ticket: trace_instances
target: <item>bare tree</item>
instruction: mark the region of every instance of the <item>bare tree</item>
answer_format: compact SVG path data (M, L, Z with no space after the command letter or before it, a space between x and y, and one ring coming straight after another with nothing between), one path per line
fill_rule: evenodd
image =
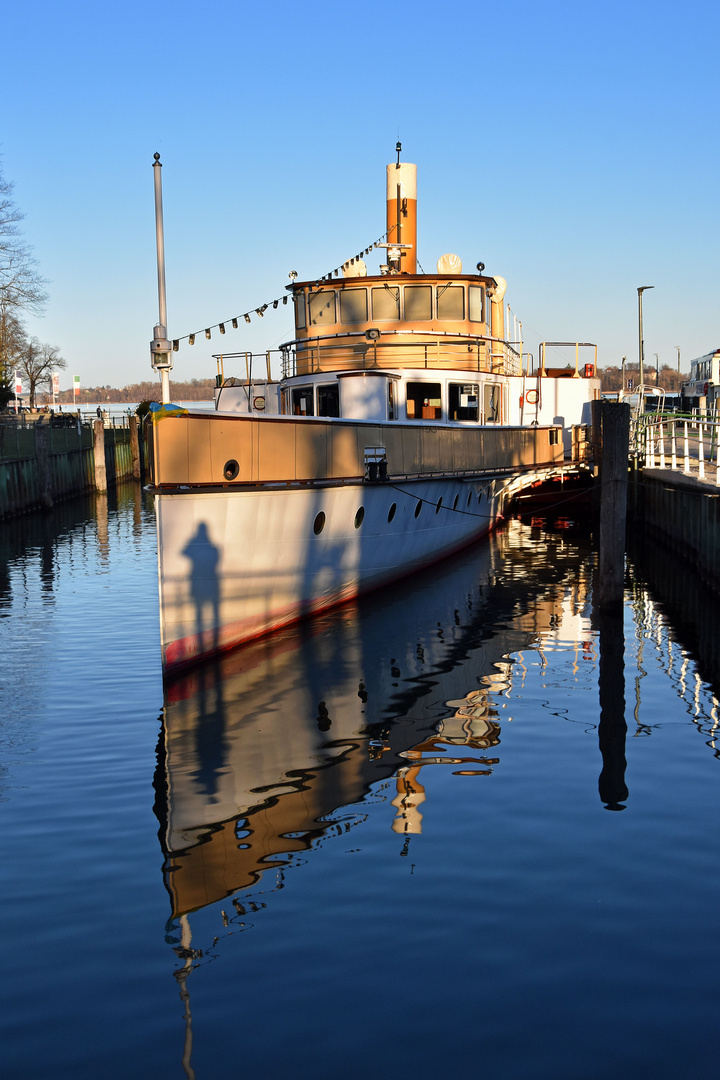
M24 328L15 315L9 312L0 305L0 408L4 407L14 394L14 382L13 373L27 345L27 340Z
M12 197L14 185L5 179L0 168L0 307L5 311L23 311L36 314L41 313L48 298L44 287L46 283L36 270L37 264L31 253L31 248L24 242L19 226L24 216L15 203Z
M47 385L50 389L53 371L67 369L67 363L60 355L60 351L58 347L40 343L37 338L32 338L21 353L16 367L26 382L31 407L35 406L36 393L39 387Z
M19 355L27 345L24 331L19 321L19 313L24 312L37 314L41 313L47 300L44 281L37 271L37 265L30 248L23 240L19 225L24 216L17 207L12 197L13 184L6 180L0 167L0 407L5 404L11 394L10 387L12 372Z

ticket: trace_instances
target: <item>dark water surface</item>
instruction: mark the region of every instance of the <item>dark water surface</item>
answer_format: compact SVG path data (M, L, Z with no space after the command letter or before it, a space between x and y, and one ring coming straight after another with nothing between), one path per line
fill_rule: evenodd
M718 726L719 610L697 583L681 576L668 556L645 545L629 564L624 621L596 617L591 603L594 557L588 540L571 529L548 531L512 522L489 543L384 593L243 650L162 688L153 505L133 489L4 525L0 537L0 803L2 966L2 1075L14 1078L363 1078L371 1076L526 1078L714 1078L717 1074L720 866Z

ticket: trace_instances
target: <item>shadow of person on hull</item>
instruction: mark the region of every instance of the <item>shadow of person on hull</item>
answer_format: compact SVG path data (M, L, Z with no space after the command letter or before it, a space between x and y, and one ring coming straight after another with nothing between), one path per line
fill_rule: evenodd
M198 646L203 652L216 651L219 643L220 609L220 586L218 572L218 564L220 556L219 548L211 541L206 522L199 522L195 533L185 547L182 553L191 561L191 569L189 577L190 590L195 610L195 629Z

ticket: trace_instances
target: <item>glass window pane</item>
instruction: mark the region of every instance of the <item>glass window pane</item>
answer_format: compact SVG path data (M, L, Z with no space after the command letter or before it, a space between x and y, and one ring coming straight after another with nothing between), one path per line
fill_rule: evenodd
M497 384L492 384L486 383L484 389L484 417L485 423L496 423L500 421L500 386Z
M295 297L295 308L296 328L300 329L305 328L306 324L305 309L305 299L303 294L297 294Z
M373 320L382 321L398 321L400 316L399 309L399 288L372 288L372 316Z
M440 383L420 382L407 382L406 387L406 415L408 419L440 420L442 416L441 399L441 387Z
M483 311L483 287L470 285L469 288L469 321L484 322Z
M472 384L450 383L448 390L448 415L451 420L477 421L479 417L479 384Z
M404 317L406 321L428 320L432 319L432 286L405 286L404 291Z
M340 413L339 406L339 387L337 382L331 384L318 386L317 391L318 416L325 417L339 417Z
M342 290L339 294L340 308L340 321L344 323L358 323L367 321L367 290L363 288Z
M449 320L464 320L465 316L464 305L464 287L455 285L437 286L437 309L438 319Z
M304 386L306 387L294 388L292 391L292 414L298 416L310 416L314 415L313 404L313 390L312 386Z
M336 322L335 303L335 292L332 290L324 290L310 295L309 300L310 320L311 325L320 325L333 324Z

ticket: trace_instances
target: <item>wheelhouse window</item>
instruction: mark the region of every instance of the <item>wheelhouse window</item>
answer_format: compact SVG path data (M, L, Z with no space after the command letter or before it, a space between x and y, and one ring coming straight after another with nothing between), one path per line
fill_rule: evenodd
M304 294L300 293L295 295L294 299L295 307L295 314L296 328L299 329L305 328L306 324L305 301Z
M446 284L437 288L437 316L439 320L465 320L465 302L463 286Z
M310 416L314 415L313 400L313 387L310 385L297 388L293 388L291 392L291 407L292 415L299 416Z
M485 322L484 313L483 295L484 289L479 286L469 285L468 293L469 321L481 322Z
M399 288L386 287L371 289L372 299L372 315L373 321L398 321L400 317Z
M484 387L484 417L485 423L499 423L501 419L501 388L499 384L494 384L486 383Z
M441 384L428 382L407 382L406 387L406 415L408 419L440 420L442 417Z
M363 288L354 288L341 290L339 294L340 318L341 323L359 323L368 321L367 298L367 290Z
M421 286L405 286L404 291L404 317L406 321L432 320L432 287L428 285Z
M326 325L336 323L336 293L332 290L323 290L309 295L310 325Z
M450 382L448 388L448 415L450 420L479 421L479 384L464 384Z
M317 400L318 416L323 417L340 417L339 396L339 384L336 382L325 385L321 385L317 387Z

